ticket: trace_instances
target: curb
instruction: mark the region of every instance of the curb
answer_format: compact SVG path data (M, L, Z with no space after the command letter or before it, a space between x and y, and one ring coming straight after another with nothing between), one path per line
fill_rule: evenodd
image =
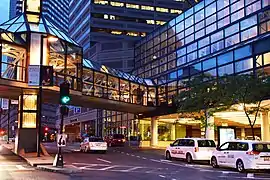
M77 169L73 168L74 169L60 168L55 167L41 166L37 166L36 169L38 170L50 172L65 174L70 174L83 172L82 171L81 169Z

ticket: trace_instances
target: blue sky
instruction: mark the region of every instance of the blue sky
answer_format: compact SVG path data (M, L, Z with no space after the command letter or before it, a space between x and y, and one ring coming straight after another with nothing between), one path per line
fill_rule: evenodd
M4 23L3 22L8 20L9 12L9 0L0 0L0 23Z

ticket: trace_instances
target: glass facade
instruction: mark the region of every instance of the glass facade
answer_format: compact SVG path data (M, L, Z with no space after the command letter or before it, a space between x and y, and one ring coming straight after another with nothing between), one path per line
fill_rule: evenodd
M157 29L146 37L136 44L135 55L135 74L143 78L152 78L157 85L158 106L164 103L171 104L174 96L184 90L183 81L187 81L194 76L206 74L216 77L222 76L226 74L235 74L244 73L256 69L256 59L262 59L257 57L260 53L255 54L254 49L256 49L254 42L268 36L270 31L269 27L270 19L269 13L270 9L268 0L220 0L216 1L212 0L206 0L199 3L163 26ZM267 66L267 63L263 63L262 66Z

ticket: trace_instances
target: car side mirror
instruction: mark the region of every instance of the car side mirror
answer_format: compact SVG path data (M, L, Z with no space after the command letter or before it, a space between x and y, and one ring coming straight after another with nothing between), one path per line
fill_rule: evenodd
M174 144L170 143L170 147L174 146L172 145Z
M220 148L218 147L215 149L218 151L220 151Z

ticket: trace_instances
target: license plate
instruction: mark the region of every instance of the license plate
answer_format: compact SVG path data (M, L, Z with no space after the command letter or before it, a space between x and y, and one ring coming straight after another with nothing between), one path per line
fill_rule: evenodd
M270 161L270 157L266 157L265 156L264 161Z

